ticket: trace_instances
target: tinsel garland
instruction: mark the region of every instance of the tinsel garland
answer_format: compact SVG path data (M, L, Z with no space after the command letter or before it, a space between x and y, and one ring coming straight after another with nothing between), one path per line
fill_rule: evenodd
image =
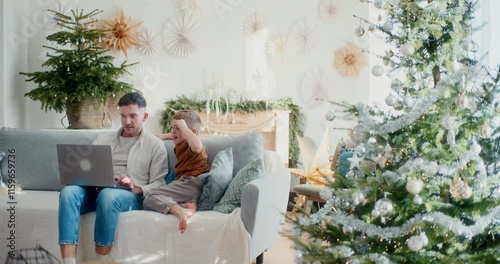
M433 175L440 174L444 177L449 177L453 178L458 171L472 161L476 162L476 170L478 173L477 181L475 181L475 187L479 189L489 188L486 183L487 173L485 165L482 159L479 155L481 148L476 142L473 142L472 149L464 153L459 160L449 165L440 165L436 162L432 161L427 161L421 158L416 158L418 159L408 161L395 172L389 171L384 171L383 176L393 182L401 179L401 176L405 176L408 172L419 169L423 170L429 175ZM499 183L500 179L500 174L493 175L490 178Z
M439 94L446 90L448 87L460 82L464 78L471 79L479 74L479 68L475 67L468 67L470 68L463 69L449 76L448 80L442 80L437 84L435 89L431 90L427 95L420 97L412 108L411 111L400 116L393 120L388 121L383 124L379 124L375 118L370 114L369 109L366 105L360 104L356 106L359 113L359 119L361 123L365 125L371 134L375 135L392 133L401 129L404 127L414 124L419 117L428 112L431 107L436 103L439 98Z
M463 236L469 239L482 233L489 225L500 221L500 205L492 209L487 214L474 219L476 224L469 226L463 225L461 221L446 215L440 212L433 212L425 214L418 214L407 221L401 227L387 227L383 228L373 224L369 224L364 221L348 215L342 212L335 212L333 207L334 201L329 201L325 206L318 211L318 217L312 217L308 220L302 218L300 223L304 225L309 224L315 225L324 220L331 223L342 225L353 230L361 232L370 237L377 237L383 239L392 239L404 236L411 233L417 223L424 221L434 224L438 224L447 228L457 236ZM328 216L324 216L329 211L334 211L332 215ZM334 197L329 200L337 199Z

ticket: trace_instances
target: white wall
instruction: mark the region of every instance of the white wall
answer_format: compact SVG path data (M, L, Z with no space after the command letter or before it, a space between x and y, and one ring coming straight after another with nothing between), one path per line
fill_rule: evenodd
M161 32L168 19L180 14L176 1L150 0L146 1L128 0L116 1L80 0L63 0L66 9L82 8L88 11L97 8L105 11L98 17L105 20L118 15L120 8L135 21L144 21L140 31L148 29L160 36L160 49L152 56L144 56L135 48L129 50L128 62L141 62L132 71L133 75L128 81L139 86L146 84L145 92L151 111L160 111L164 101L183 94L193 98L200 90L206 91L213 71L218 80L222 76L227 89L235 89L241 92L252 88L252 75L258 62L267 63L266 67L272 72L276 81L275 88L268 92L272 100L290 96L296 104L302 107L307 119L305 134L311 143L318 144L326 128L352 126L336 120L330 123L325 120L325 113L332 107L326 103L320 103L310 106L303 101L298 90L303 74L312 68L320 66L326 70L330 87L326 93L329 100L367 103L382 102L388 92L389 79L370 75L371 67L376 64L375 56L368 55L369 65L363 69L359 77L343 77L333 67L334 51L349 42L382 55L384 51L373 37L358 40L353 33L359 22L353 14L376 21L377 10L370 5L353 0L333 1L338 3L338 16L333 24L322 23L318 15L318 1L286 0L218 0L202 1L202 13L199 19L201 27L201 48L191 58L177 58L168 53L161 45ZM44 37L54 31L45 9L57 7L57 0L0 0L2 4L0 41L2 66L0 73L2 104L0 108L0 125L5 126L33 128L61 128L61 120L64 115L40 110L40 104L22 96L27 91L34 88L34 84L25 82L19 71L39 71L45 59L43 45L49 44ZM252 12L257 12L268 22L269 36L289 33L294 22L305 17L315 26L315 50L307 54L299 54L293 50L283 63L272 62L254 50L255 43L247 40L242 30L242 23ZM155 133L160 132L159 115L155 114L146 124L147 129ZM495 66L499 60L498 49L492 49L489 54L496 57L489 62ZM343 131L336 130L331 137L332 145L343 135ZM491 47L498 47L498 32L495 37L491 37ZM127 58L121 53L116 53L116 62L120 63ZM497 10L498 1L490 1L490 10ZM497 16L490 15L494 25L500 24ZM491 25L490 32L496 27ZM255 58L250 54L257 54Z

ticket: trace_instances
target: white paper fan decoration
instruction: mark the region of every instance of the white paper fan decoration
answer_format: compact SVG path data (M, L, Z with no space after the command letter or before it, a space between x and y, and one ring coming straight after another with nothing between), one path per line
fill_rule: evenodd
M129 70L131 75L126 75L124 81L130 83L133 87L141 92L145 98L148 104L147 108L150 115L155 115L164 108L164 103L168 95L169 91L165 89L167 83L170 75L169 73L164 71L160 68L160 63L153 67L143 64L139 64L134 66Z
M266 46L266 52L268 56L271 60L278 61L282 62L288 54L290 50L290 44L287 35L274 35L268 42Z
M252 39L260 38L262 34L264 29L267 27L266 23L262 17L255 12L254 12L244 20L243 25L243 30L247 38Z
M201 11L201 7L200 0L178 0L179 6L184 17L185 16L197 16L199 15Z
M298 49L298 53L308 53L314 51L314 33L316 29L316 26L312 25L307 18L303 18L298 21L292 25L291 30L291 37L295 43Z
M314 108L320 105L325 100L329 100L327 94L327 90L331 88L331 84L328 79L328 74L325 68L321 66L317 66L305 72L302 76L299 86L299 94L304 103L310 108ZM316 100L320 98L322 100Z
M165 25L162 31L162 36L164 48L172 54L172 55L180 57L187 57L191 56L199 49L200 45L200 29L198 21L188 16L179 16L170 19Z
M148 30L144 31L139 34L139 39L140 45L138 48L140 52L147 56L151 55L157 51L159 47L159 38L157 34L152 33L152 31Z
M333 23L335 20L338 14L338 5L335 0L321 0L321 1L318 8L318 12L321 20L326 23Z

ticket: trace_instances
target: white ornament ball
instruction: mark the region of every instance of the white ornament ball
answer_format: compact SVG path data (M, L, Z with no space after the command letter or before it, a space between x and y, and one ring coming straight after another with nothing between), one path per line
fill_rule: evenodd
M378 211L380 214L380 216L387 216L392 214L394 210L394 207L393 202L386 198L382 198L384 199L381 199L376 202L374 210Z
M390 21L386 21L383 25L383 27L384 31L389 32L393 29L393 23Z
M361 37L365 34L365 30L360 26L356 28L354 32L356 36Z
M410 56L414 54L415 50L415 47L410 43L406 43L401 46L401 53L406 56Z
M393 106L398 103L398 102L397 98L392 95L388 95L385 99L385 103L389 106Z
M468 199L472 197L473 190L472 189L469 185L466 184L466 185L461 188L459 192L460 196L464 199Z
M416 195L415 197L414 195L413 202L417 205L421 205L423 203L423 199L418 195Z
M424 183L419 179L411 179L413 180L409 180L406 185L406 190L411 194L415 195L419 194L422 190L424 186Z
M332 198L333 196L333 191L328 187L324 187L320 190L319 195L323 200L328 200Z
M462 94L458 96L456 100L456 104L459 110L460 109L465 109L469 107L469 99L466 94Z
M479 133L482 138L490 138L493 132L492 128L489 126L490 125L486 123L479 127Z
M380 211L374 209L373 211L372 209L371 215L374 217L379 217L380 215Z
M385 0L375 0L374 3L374 5L375 7L380 9L381 7L382 9L385 4Z
M451 70L452 72L456 72L460 70L461 69L463 65L459 62L455 60L451 63Z
M424 245L422 238L419 236L413 236L408 239L407 244L409 249L416 252L422 249Z
M328 111L325 115L326 120L329 121L333 121L335 118L336 117L334 113L330 110L331 111Z
M403 98L403 103L406 107L410 107L413 106L414 101L412 97L408 95Z
M383 76L384 71L383 67L379 65L375 65L372 69L372 74L377 77L381 76L382 74Z

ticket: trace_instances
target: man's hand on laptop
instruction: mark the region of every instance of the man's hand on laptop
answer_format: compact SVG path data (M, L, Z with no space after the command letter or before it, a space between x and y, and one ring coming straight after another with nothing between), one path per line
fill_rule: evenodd
M131 191L136 194L141 196L143 195L143 191L141 187L139 186L135 186L131 178L127 176L122 176L118 177L115 177L116 185L118 185Z

